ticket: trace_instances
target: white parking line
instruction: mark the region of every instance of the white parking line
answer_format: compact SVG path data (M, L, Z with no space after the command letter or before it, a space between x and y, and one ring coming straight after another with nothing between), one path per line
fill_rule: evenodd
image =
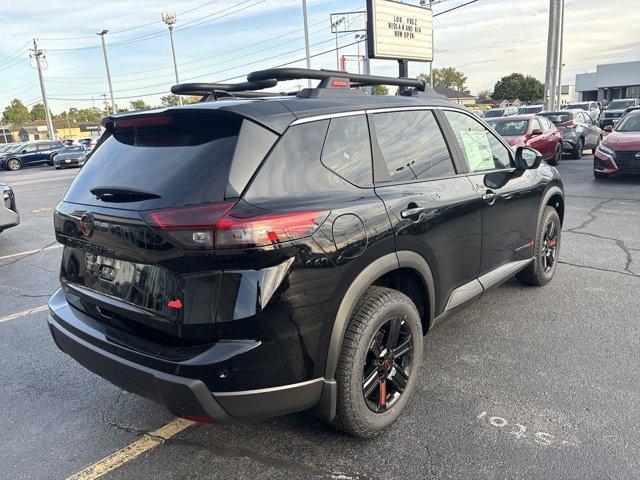
M100 477L134 459L153 448L161 444L175 435L194 424L194 422L179 418L166 425L148 434L144 434L141 438L119 450L77 473L70 476L65 480L92 480Z
M0 256L0 261L3 260L20 256L28 255L51 249L60 248L64 246L60 244L55 244L57 245L53 245L39 249L38 249L27 251L11 254L3 256Z
M44 311L48 308L46 304L41 306L37 307L26 310L5 316L0 318L0 323L12 320L17 318L35 313Z

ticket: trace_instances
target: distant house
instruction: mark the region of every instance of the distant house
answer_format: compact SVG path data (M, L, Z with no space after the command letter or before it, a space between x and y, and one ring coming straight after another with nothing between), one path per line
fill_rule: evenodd
M523 102L516 98L517 99L496 100L495 99L495 104L496 108L505 108L510 106L521 107L523 104Z
M88 138L98 138L103 129L99 123L87 122L74 122L63 118L58 120L53 120L53 126L58 140ZM25 125L19 129L17 137L22 141L26 142L29 141L49 139L49 135L47 126L45 120L37 120ZM0 129L0 136L2 132Z
M471 106L476 104L476 97L469 94L461 93L454 89L446 87L439 87L434 87L435 92L446 97L451 101L460 104L460 105Z
M19 137L19 128L14 125L9 124L0 125L0 144L17 142Z
M30 125L22 127L19 131L19 139L21 142L25 142L38 140L42 140L48 138L47 126Z

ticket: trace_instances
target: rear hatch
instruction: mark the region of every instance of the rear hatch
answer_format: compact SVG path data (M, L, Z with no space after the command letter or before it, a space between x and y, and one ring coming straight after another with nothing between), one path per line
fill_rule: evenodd
M100 321L141 337L162 342L190 343L216 340L215 314L224 265L227 258L214 252L209 226L233 206L258 166L277 138L274 133L238 115L217 110L185 108L110 119L105 124L107 131L60 203L54 216L57 240L65 245L61 271L61 282L70 303ZM180 229L184 223L203 225L198 229Z

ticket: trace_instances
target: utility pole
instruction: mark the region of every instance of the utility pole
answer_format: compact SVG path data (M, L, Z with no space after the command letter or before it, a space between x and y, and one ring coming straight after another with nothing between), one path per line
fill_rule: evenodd
M110 72L107 55L105 40L104 36L109 32L105 29L97 33L101 38L103 52L106 70L111 101L112 113L116 114L116 109Z
M310 57L309 38L308 24L307 11L307 7L306 0L302 0L303 15L304 33L305 39L306 61L306 65L309 70L311 67ZM308 86L310 89L312 85L311 83L311 79L308 79Z
M558 50L557 73L558 71L557 88L558 88L557 95L556 108L561 108L562 82L563 54L563 45L564 41L563 37L564 29L564 0L558 0L558 32L557 41L559 45Z
M177 64L176 59L175 47L173 37L173 27L177 20L177 17L175 13L162 13L161 17L164 23L168 26L171 46L173 59L176 84L180 84L179 79ZM179 105L183 105L182 97L178 96Z
M433 90L434 81L433 76L433 58L434 50L433 35L434 29L432 24L432 58L430 62L429 63L429 72L430 86ZM432 12L432 0L429 0L429 8Z
M35 58L38 72L43 104L45 111L45 117L50 140L56 140L55 131L53 127L51 116L47 100L46 93L42 71L43 70L42 61L44 55L44 51L38 48L36 39L34 37L33 42L32 56Z
M557 78L558 39L558 11L559 0L550 0L549 5L549 17L548 40L545 79L544 104L544 110L550 110L554 109L555 101Z

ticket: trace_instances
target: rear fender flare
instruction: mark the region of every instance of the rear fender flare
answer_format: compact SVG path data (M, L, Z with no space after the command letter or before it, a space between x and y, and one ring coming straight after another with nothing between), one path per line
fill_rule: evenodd
M435 302L433 277L430 269L425 259L417 253L409 251L402 251L382 256L367 266L354 280L343 297L334 322L328 349L324 375L325 380L333 380L336 370L344 336L350 319L358 301L369 287L379 278L383 275L399 268L413 268L421 274L427 289L429 308L429 323L431 327L435 314Z

